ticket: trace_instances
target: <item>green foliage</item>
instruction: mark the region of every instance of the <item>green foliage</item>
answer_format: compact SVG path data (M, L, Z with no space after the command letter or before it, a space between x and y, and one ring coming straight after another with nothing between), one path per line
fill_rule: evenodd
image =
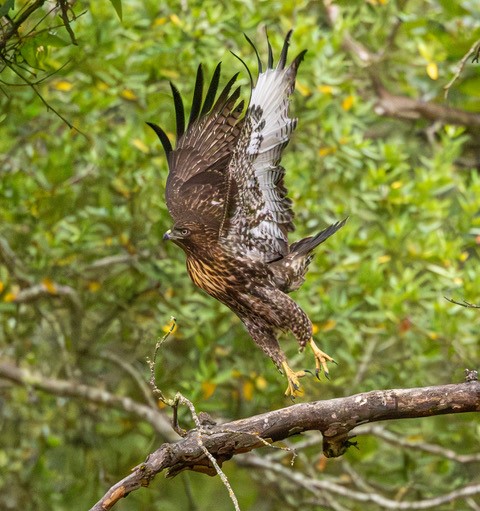
M325 12L316 2L218 1L92 2L87 11L75 4L78 17L72 25L79 46L72 45L64 28L42 31L26 40L20 55L36 73L37 91L76 128L70 130L9 67L2 74L0 158L0 237L15 255L15 265L0 262L0 343L2 360L14 361L49 378L74 380L143 402L142 392L132 375L107 355L118 355L146 382L149 376L146 361L174 315L179 326L159 354L156 382L169 397L179 390L201 410L223 418L244 417L290 404L283 398L284 380L252 343L238 319L223 306L194 288L184 269L184 256L178 248L161 240L170 223L163 196L168 166L157 139L144 123L150 120L175 131L168 81L174 81L186 98L191 96L197 64L203 62L208 74L223 60L223 82L238 70L247 95L248 77L229 49L255 70L256 58L241 32L247 33L265 55L264 26L277 53L285 33L293 26L292 55L308 47L291 107L300 124L283 158L289 190L295 204L298 237L315 232L334 220L350 217L346 226L319 250L304 286L294 296L313 320L320 345L339 362L329 382L305 381L306 399L325 399L373 389L418 386L461 381L464 368L478 365L478 311L452 305L443 296L479 302L480 187L478 141L462 127L380 118L374 111L374 97L366 71L340 46L346 30L378 56L377 71L392 92L443 103L443 86L452 78L462 57L480 36L475 2L413 0L401 8L402 1L338 2L342 13L334 29L328 28ZM0 501L1 509L85 509L161 442L149 425L130 415L84 401L6 384L1 390ZM368 481L380 482L392 497L405 487L415 499L432 496L470 482L472 475L455 463L433 455L401 450L372 437L364 437L345 457ZM193 509L186 486L198 500L196 509L231 509L231 503L220 481L195 474L182 479L156 482L152 488L129 497L118 509ZM478 435L467 416L391 424L392 431L467 453L478 447ZM265 509L276 504L276 485L268 486L271 495L264 496L262 475L250 476L232 463L225 469L244 509ZM468 63L449 93L450 105L467 110L478 108L479 68ZM298 354L294 341L282 342L294 368L312 366L310 353ZM41 285L45 292L34 300L16 303L23 289ZM319 477L342 476L342 460L334 460ZM402 21L393 44L389 38L397 19ZM187 411L181 410L181 422L191 425ZM6 1L0 8L0 16L14 4ZM67 297L58 290L63 285L72 291Z
M8 14L9 10L14 9L14 6L15 0L6 0L0 7L0 16L4 16Z

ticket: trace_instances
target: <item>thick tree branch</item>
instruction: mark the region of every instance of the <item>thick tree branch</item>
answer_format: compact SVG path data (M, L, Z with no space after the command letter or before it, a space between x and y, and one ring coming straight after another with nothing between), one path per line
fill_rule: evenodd
M170 478L185 470L192 470L214 475L216 471L204 451L208 450L220 466L235 455L264 446L266 442L275 442L309 430L320 430L324 438L323 446L324 454L329 457L342 455L351 444L351 431L358 425L386 420L425 417L437 415L480 411L480 384L476 379L461 384L407 389L397 389L367 392L343 398L298 404L260 415L220 425L204 424L200 442L198 428L190 431L185 437L176 443L164 444L156 451L148 456L145 462L136 467L131 474L113 486L91 511L109 510L119 500L131 492L149 484L156 475L165 470Z

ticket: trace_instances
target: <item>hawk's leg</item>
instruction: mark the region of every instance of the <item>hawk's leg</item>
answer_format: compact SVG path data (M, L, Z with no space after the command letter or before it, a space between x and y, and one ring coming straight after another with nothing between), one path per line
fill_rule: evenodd
M320 373L322 370L327 378L329 377L329 373L327 363L330 362L336 363L334 359L322 351L318 347L311 337L308 343L312 350L315 358L316 368L315 373L318 379Z
M284 374L287 379L288 385L285 395L294 398L303 395L303 391L298 380L305 375L305 371L294 371L287 363L285 355L281 349L276 336L275 330L267 326L261 324L258 318L254 318L254 320L245 321L249 332L257 345L271 358L278 370Z
M304 392L299 383L299 378L305 376L305 371L300 371L296 372L292 370L286 361L283 361L282 364L283 371L287 379L288 385L284 395L291 396L292 399L299 396L302 396Z
M315 373L318 379L320 372L323 372L328 379L329 373L327 363L330 362L336 363L334 359L318 348L312 337L312 325L306 314L304 312L295 302L290 302L294 305L289 308L294 311L295 315L290 318L291 322L288 328L293 332L300 346L300 350L303 351L303 348L308 344L312 349L315 359L316 368Z

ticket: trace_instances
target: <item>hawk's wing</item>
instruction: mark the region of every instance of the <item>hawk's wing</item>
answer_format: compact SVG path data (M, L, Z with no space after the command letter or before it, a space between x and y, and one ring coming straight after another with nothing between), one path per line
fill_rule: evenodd
M229 165L230 177L235 184L237 193L233 199L232 210L224 237L226 243L241 248L244 254L266 261L272 261L280 258L288 253L288 232L294 229L291 202L286 196L287 191L284 185L284 168L280 166L281 154L296 126L297 120L288 117L289 97L294 90L296 73L305 51L299 54L287 68L286 61L291 30L285 40L278 64L274 69L271 47L268 43L269 56L267 69L262 72L260 58L258 80L253 90L238 142Z
M186 130L183 101L177 89L171 84L175 107L177 139L175 150L164 130L152 123L147 123L157 134L167 155L169 170L166 186L166 201L168 209L175 223L187 218L195 220L218 229L224 217L227 204L228 184L228 166L241 130L242 122L239 118L243 110L243 101L237 103L240 92L239 88L230 93L237 76L233 77L224 88L216 100L220 71L220 63L215 70L204 100L203 97L203 77L202 66L198 68L190 116Z

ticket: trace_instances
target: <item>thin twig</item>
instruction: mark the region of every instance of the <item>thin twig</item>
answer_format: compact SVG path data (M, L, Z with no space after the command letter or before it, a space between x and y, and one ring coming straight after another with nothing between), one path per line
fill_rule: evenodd
M444 296L445 299L450 302L454 304L459 305L463 307L469 308L473 308L477 309L480 308L480 305L477 305L469 302L464 299L462 302L459 302L451 298Z
M88 139L87 135L72 124L59 112L47 102L34 83L25 76L20 73L9 61L3 60L9 68L27 84L30 86L37 96L45 106L49 112L50 110L61 119L69 128L74 130Z
M230 484L225 474L217 462L215 458L208 450L205 446L202 437L206 432L192 402L179 393L177 393L176 399L181 404L186 405L189 409L196 426L196 431L197 443L211 463L212 464L227 490L236 511L241 511L238 502L238 500L233 489Z
M24 11L19 13L18 14L10 25L10 28L5 31L0 39L0 55L5 48L8 42L12 37L16 35L20 26L37 10L42 7L46 0L37 0L28 6L26 6Z
M26 84L30 87L45 106L47 110L52 112L64 122L69 127L88 139L88 136L73 124L57 110L52 106L46 100L37 88L37 83L30 80L18 69L22 68L17 64L14 65L15 61L15 57L13 57L11 62L7 56L8 52L18 52L19 41L7 48L8 43L11 38L17 34L20 27L30 16L44 5L47 0L37 0L29 5L23 12L18 13L16 17L9 26L0 39L0 60L15 74ZM59 4L62 15L63 24L72 39L73 44L76 44L76 40L70 25L70 21L68 18L68 9L65 0L59 0ZM35 32L36 28L56 7L56 4L51 10L44 15L28 33L23 36L23 39L29 37Z
M8 82L2 79L0 82L5 85L15 87L31 87L33 83L36 86L41 84L50 78L57 74L68 65L71 61L67 61L58 68L50 72L30 83L20 83ZM25 71L29 72L31 71L17 63L14 64ZM32 65L27 63L30 68L34 67Z
M152 407L156 407L156 403L151 394L150 389L146 383L145 383L143 375L130 363L125 360L120 356L114 353L109 351L105 351L100 354L100 357L110 361L117 365L122 369L128 374L129 374L136 384L142 393L147 403Z
M153 393L160 401L169 406L174 407L175 405L175 399L171 400L167 399L159 388L156 384L155 370L156 362L157 355L161 347L171 334L175 328L176 324L176 318L172 316L171 319L171 324L168 330L163 337L157 340L155 347L153 359L147 358L147 363L149 367L150 371L150 385L152 389Z
M208 459L221 479L228 492L230 498L236 511L240 511L238 500L225 474L215 458L204 445L203 436L207 433L198 415L192 402L178 392L172 400L166 398L164 394L158 387L156 383L155 372L155 368L158 352L162 346L174 330L176 325L176 318L171 316L171 324L168 330L162 338L158 340L155 347L153 359L146 359L150 369L150 384L153 390L154 395L165 404L173 408L174 412L173 429L181 436L186 436L187 432L179 427L177 419L178 404L186 406L189 410L196 427L195 433L197 440L197 444Z
M393 24L383 49L381 51L381 55L383 56L387 54L391 51L394 46L396 38L403 23L403 19L399 16L396 16ZM405 7L403 5L403 10Z
M73 31L70 25L70 21L68 15L68 11L72 9L71 8L67 0L59 0L61 17L65 27L70 37L71 41L73 45L78 45L78 44Z
M462 58L459 63L456 71L454 75L447 85L444 86L445 93L444 94L445 99L448 99L448 95L450 90L453 85L459 78L465 67L467 61L471 55L475 55L472 60L472 63L478 60L478 55L480 51L480 40L476 40L472 45L466 54Z

